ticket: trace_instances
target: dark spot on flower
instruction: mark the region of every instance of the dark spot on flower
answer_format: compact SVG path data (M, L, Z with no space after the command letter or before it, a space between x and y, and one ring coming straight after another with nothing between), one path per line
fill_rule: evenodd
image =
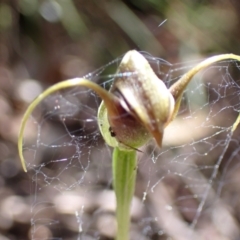
M111 128L110 126L109 129L109 130L111 137L116 137L116 135Z

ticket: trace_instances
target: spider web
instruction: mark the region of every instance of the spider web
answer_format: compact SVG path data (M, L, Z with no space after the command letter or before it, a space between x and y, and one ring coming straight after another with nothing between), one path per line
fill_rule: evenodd
M234 239L239 238L239 198L240 188L238 183L239 179L239 144L238 129L233 134L231 130L240 108L238 79L240 74L238 63L233 61L225 61L214 65L203 71L194 78L185 92L178 116L166 129L162 149L158 148L153 141L142 148L138 155L138 171L135 196L133 200L131 212L131 239ZM46 98L37 108L28 123L24 140L24 153L31 182L31 194L30 198L32 218L31 222L30 239L113 239L116 233L116 224L114 215L115 205L115 199L112 187L111 162L112 149L104 143L97 126L97 110L101 100L93 91L83 87L79 87L57 93ZM196 64L195 62L172 65L164 60L155 58L147 54L143 53L159 77L169 86L190 68ZM121 57L84 77L100 84L104 88L109 89L114 77L114 73L121 60Z

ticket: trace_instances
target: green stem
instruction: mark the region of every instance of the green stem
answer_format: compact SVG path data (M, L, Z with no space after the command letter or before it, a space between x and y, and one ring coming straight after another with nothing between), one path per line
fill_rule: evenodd
M115 192L116 197L117 207L116 214L118 227L116 240L129 240L130 212L130 208L135 188L136 175L137 169L136 170L137 165L136 150L131 151L121 150L116 147L113 153L113 184Z

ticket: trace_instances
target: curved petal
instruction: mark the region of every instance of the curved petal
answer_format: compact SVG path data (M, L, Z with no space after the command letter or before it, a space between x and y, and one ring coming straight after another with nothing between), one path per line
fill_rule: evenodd
M45 98L51 94L59 90L68 88L76 86L84 86L90 88L96 92L103 100L105 102L106 106L110 111L114 111L114 99L115 99L113 95L105 90L95 83L90 81L86 79L79 78L75 78L58 83L52 86L47 89L41 94L30 104L25 113L22 120L19 133L18 144L18 149L20 158L24 171L27 172L27 170L23 154L23 149L22 151L23 143L23 135L27 121L29 117L38 104Z

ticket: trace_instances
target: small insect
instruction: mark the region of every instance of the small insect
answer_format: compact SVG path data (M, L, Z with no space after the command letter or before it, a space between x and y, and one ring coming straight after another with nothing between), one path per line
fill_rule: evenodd
M116 137L116 135L112 129L113 128L109 127L109 130L111 137Z

